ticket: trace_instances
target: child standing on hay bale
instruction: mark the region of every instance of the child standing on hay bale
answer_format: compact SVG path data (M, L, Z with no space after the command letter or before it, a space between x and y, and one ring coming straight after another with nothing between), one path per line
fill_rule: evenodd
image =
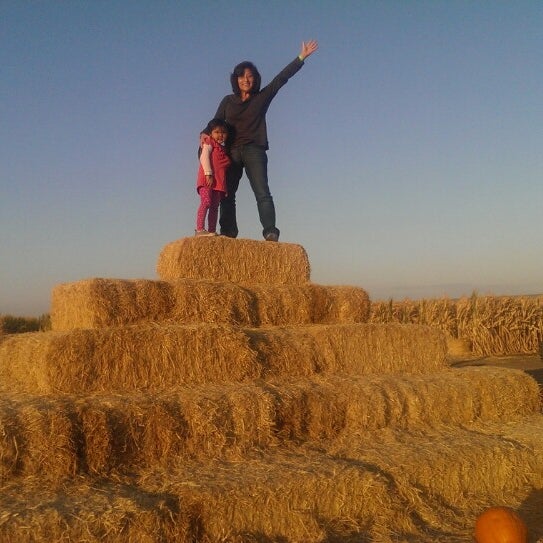
M196 189L200 196L200 204L197 211L195 236L215 236L219 206L222 199L226 194L226 171L231 162L224 148L228 135L228 128L226 122L220 119L212 119L208 124L205 131L207 135L203 139L200 156L200 164L198 172ZM205 229L206 214L209 228Z

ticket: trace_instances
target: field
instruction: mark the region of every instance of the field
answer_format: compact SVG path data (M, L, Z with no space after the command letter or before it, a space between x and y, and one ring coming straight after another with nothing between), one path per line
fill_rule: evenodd
M168 244L158 257L159 281L94 278L55 287L52 296L50 330L0 336L0 541L19 542L298 542L469 543L477 514L492 505L508 505L519 513L528 526L530 543L543 537L543 422L540 387L527 371L539 369L538 349L542 331L542 297L495 298L474 296L464 300L371 302L363 288L311 284L309 260L301 246L219 238L188 238Z

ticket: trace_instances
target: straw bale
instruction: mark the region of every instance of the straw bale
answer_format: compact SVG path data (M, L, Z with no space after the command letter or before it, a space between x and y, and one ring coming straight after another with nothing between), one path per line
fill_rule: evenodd
M243 463L223 462L206 466L199 464L188 464L172 467L164 471L154 470L141 476L139 484L148 491L161 492L179 496L181 503L197 504L202 541L225 541L233 542L264 541L314 542L325 541L330 536L358 535L357 541L367 541L359 536L372 534L381 521L382 513L394 509L394 496L388 492L387 482L375 473L312 451L292 452L278 450L270 454L246 459Z
M394 481L395 493L413 509L426 529L456 533L465 533L468 542L477 513L490 504L518 504L528 501L533 494L543 490L543 416L534 415L519 422L474 423L463 428L447 427L408 432L385 429L372 434L346 435L325 447L328 454L349 461L372 465L377 472L385 473ZM543 520L540 510L539 521Z
M235 285L231 283L189 279L182 280L172 283L160 281L102 279L98 278L58 285L53 289L51 318L53 330L67 330L79 328L102 328L146 322L174 322L186 324L206 322L250 326L319 323L366 322L369 316L370 304L367 293L359 287L330 287L310 284L300 285Z
M53 330L64 330L76 327L85 328L90 328L128 324L139 321L144 314L149 321L162 320L168 313L173 303L172 298L171 287L168 283L148 280L117 280L98 278L93 278L76 282L57 285L52 289L51 310L51 326Z
M64 402L45 398L37 398L30 401L20 401L2 394L0 398L0 480L9 475L19 475L29 473L43 473L46 478L57 479L73 474L76 467L74 451L77 447L70 412Z
M394 324L384 325L359 323L357 324L293 326L289 327L275 327L246 330L251 340L251 345L258 353L264 367L264 376L283 375L310 375L314 373L344 373L365 375L379 373L394 373L398 372L419 373L438 371L445 367L446 345L444 334L430 327Z
M366 291L358 287L325 286L312 284L298 286L286 285L249 285L243 286L253 295L256 318L256 326L275 325L304 324L316 323L321 324L359 323L368 321L370 310L370 301Z
M313 542L321 541L332 535L358 534L357 542L365 532L371 534L379 523L382 509L387 510L394 497L387 494L386 483L374 474L318 454L309 455L277 454L271 457L249 461L247 465L239 463L223 463L215 465L211 469L194 464L182 472L161 470L162 480L151 482L151 476L143 477L136 484L122 478L118 484L80 479L68 486L43 488L36 479L0 487L0 540L42 543L53 541L88 541L190 543L197 541L203 543L266 541Z
M41 478L28 478L22 481L13 482L0 487L0 541L22 543L79 542L137 543L175 542L192 541L191 536L195 531L187 523L197 516L185 510L183 515L179 514L179 505L175 497L141 490L135 486L122 483L78 479L58 487L44 485Z
M242 453L255 447L267 447L277 443L272 431L273 422L270 399L263 391L251 386L237 385L229 388L207 387L203 390L184 390L158 395L134 395L115 398L93 397L77 404L78 415L86 445L85 454L85 463L91 473L102 474L115 470L130 471L166 464L174 459L185 458L209 459L214 458L240 458Z
M70 474L86 472L103 476L114 470L130 471L168 462L175 458L238 458L245 450L275 445L277 441L273 433L274 419L273 399L261 386L236 384L228 387L207 386L203 388L183 389L161 394L100 394L83 397L72 396L48 397L17 395L2 395L0 406L0 477L21 476L42 473L45 480L56 481Z
M449 358L459 360L471 358L473 357L470 346L470 342L466 339L454 338L450 336L447 336L447 342L448 352Z
M283 325L333 323L353 323L364 322L368 319L370 304L367 293L359 287L330 287L311 284L297 285L234 285L230 283L206 282L191 280L173 282L175 304L170 319L179 322L221 322L253 327ZM241 298L245 303L238 303Z
M44 394L59 392L83 392L154 389L159 390L186 383L196 384L205 382L242 381L257 377L261 373L256 353L249 347L249 339L240 329L217 325L166 325L162 326L146 325L93 330L74 330L66 332L45 332L10 337L0 345L0 380L5 387L14 391Z
M238 283L289 284L305 284L310 279L310 267L307 253L301 245L286 243L273 243L244 239L234 239L222 236L201 238L183 238L167 244L161 251L157 264L157 273L162 280L174 281L185 278L205 279Z
M386 428L405 429L434 427L446 424L466 424L475 421L517 421L540 411L539 387L535 380L522 371L496 368L471 368L421 375L383 375L376 376L332 375L286 381L282 379L273 380L267 384L267 390L275 397L275 426L280 437L299 441L329 439L334 438L342 434Z
M203 389L183 389L161 394L138 394L124 395L100 394L83 397L72 396L50 397L15 395L2 395L0 405L0 477L40 474L47 480L56 481L69 475L86 472L103 476L115 470L130 471L165 463L175 458L239 458L243 452L252 448L272 446L277 440L273 434L274 416L271 396L261 388L250 385L237 385L228 387L207 386Z
M51 321L53 330L68 330L78 328L101 328L147 322L173 321L183 323L208 322L246 324L252 325L254 320L252 313L252 298L250 293L232 284L195 280L180 281L174 284L163 281L139 280L126 280L95 278L76 282L58 285L53 289L52 296Z

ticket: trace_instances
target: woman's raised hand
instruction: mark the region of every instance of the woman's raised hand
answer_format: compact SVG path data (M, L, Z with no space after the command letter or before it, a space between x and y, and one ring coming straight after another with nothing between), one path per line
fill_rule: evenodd
M302 44L301 51L299 56L302 61L313 53L318 49L318 44L316 40L311 40L306 42L302 42Z

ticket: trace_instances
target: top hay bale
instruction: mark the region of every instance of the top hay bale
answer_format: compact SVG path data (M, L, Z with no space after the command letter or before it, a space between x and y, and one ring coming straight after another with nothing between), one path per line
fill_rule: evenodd
M245 284L281 284L298 285L307 283L310 278L310 267L307 254L302 246L296 244L267 242L244 239L234 239L222 236L206 237L183 238L166 245L160 253L157 265L157 272L160 278L167 281L174 281L186 278L205 279Z

